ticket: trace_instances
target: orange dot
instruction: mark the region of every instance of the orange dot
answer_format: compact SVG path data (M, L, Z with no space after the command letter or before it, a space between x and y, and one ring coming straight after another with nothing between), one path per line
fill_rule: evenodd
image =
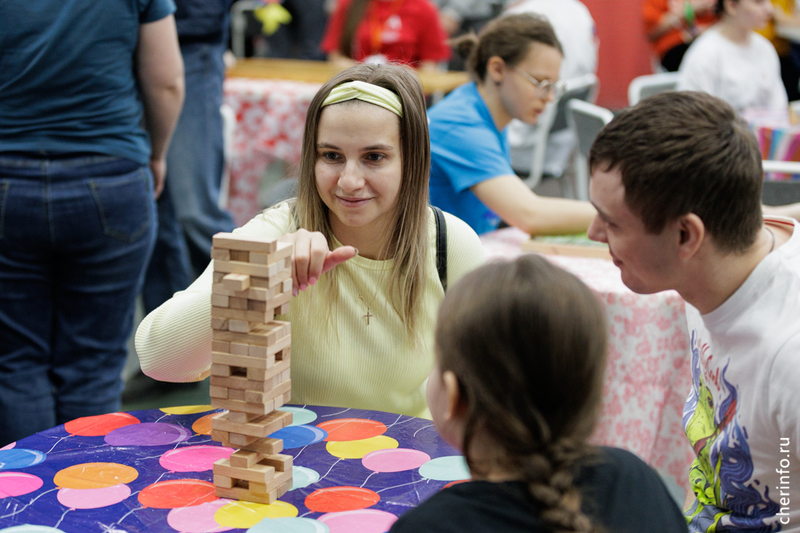
M105 488L117 485L130 483L138 477L138 471L132 467L115 463L85 463L68 467L58 472L53 479L54 484L60 488L79 489L90 489Z
M344 441L361 440L383 435L387 429L386 425L380 422L372 420L350 418L348 419L338 419L325 422L318 424L317 427L326 431L328 435L325 441Z
M367 508L372 506L380 501L380 495L371 490L363 488L346 486L318 489L306 497L305 502L306 507L312 511L325 513L332 512L349 511Z

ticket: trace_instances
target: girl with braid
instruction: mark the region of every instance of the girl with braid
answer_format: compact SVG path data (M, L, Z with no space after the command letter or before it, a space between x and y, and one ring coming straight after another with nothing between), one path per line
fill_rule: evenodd
M491 263L465 276L448 291L440 309L435 336L437 364L428 380L427 397L435 426L443 438L463 452L473 480L448 487L402 517L395 523L390 533L420 532L537 532L673 533L686 531L685 520L657 474L633 454L619 449L594 447L586 443L594 428L601 399L606 346L604 314L595 295L580 280L536 255L527 255L509 263Z

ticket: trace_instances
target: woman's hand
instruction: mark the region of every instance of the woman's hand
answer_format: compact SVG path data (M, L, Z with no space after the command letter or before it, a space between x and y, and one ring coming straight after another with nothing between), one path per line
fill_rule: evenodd
M278 239L283 242L288 242L293 244L292 264L293 268L293 292L295 296L301 291L305 291L309 286L313 286L322 274L357 255L358 251L353 246L343 246L331 251L324 235L319 232L310 232L304 229L297 230Z

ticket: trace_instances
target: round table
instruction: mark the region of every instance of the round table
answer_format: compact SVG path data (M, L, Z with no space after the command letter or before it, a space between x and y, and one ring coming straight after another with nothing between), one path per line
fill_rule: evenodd
M294 456L293 488L275 503L267 505L216 498L212 482L212 463L233 452L210 439L211 417L219 411L209 406L194 406L103 415L79 419L21 440L0 450L0 532L27 533L154 532L183 533L246 531L257 533L385 532L400 515L449 484L469 477L465 462L455 449L443 442L429 420L381 412L330 407L286 406L280 409L293 412L294 424L272 435L284 439L284 453Z

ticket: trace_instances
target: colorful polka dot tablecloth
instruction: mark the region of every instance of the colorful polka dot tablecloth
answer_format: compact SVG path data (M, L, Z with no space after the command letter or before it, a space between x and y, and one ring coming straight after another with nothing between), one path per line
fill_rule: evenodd
M294 423L271 436L284 440L284 453L294 456L293 487L286 495L269 505L216 498L212 482L212 464L234 452L210 439L211 417L219 411L207 405L103 415L79 419L19 441L0 450L0 533L182 532L189 533L244 531L251 533L381 533L388 530L397 517L447 485L469 477L464 459L451 447L442 441L430 421L401 415L361 410L312 406L280 408L293 413Z
M622 283L619 270L611 261L591 258L547 255L547 259L575 275L596 292L604 309L608 325L608 347L606 373L600 418L593 439L595 443L627 449L638 455L665 477L684 489L688 489L689 470L694 454L683 431L682 418L683 406L691 386L691 375L684 301L674 290L646 295L635 294ZM481 239L487 260L513 259L521 254L521 244L530 237L517 228L506 228L483 235Z

